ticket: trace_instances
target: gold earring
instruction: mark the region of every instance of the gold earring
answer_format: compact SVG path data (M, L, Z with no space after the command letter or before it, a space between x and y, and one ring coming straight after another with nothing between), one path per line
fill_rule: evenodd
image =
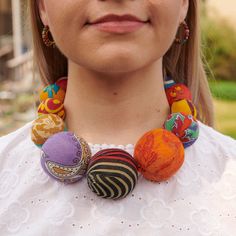
M49 26L45 25L47 26L44 26L42 33L42 37L44 44L48 47L54 46L52 47L55 48L56 44L55 46L55 42L49 39L49 31L50 33L49 29Z

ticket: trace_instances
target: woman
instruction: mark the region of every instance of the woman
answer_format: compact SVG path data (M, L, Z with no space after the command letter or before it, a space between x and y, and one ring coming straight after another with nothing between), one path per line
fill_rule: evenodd
M236 141L219 133L210 127L213 123L212 102L200 54L199 9L199 0L152 0L134 1L97 0L89 1L85 0L75 1L34 0L29 2L32 24L35 58L44 85L54 84L54 89L61 77L67 77L64 98L65 118L66 130L73 133L87 141L93 156L100 150L108 149L113 151L119 149L121 154L118 159L126 155L132 165L130 155L137 157L139 153L134 146L147 131L162 128L170 111L170 96L176 96L172 92L166 95L170 82L172 87L181 82L177 90L184 84L190 89L192 102L196 105L198 113L196 122L196 111L193 106L189 116L196 128L196 132L191 134L193 139L190 147L185 144L185 159L179 159L179 164L172 172L168 179L164 176L159 177L139 167L139 177L135 187L124 197L114 201L97 195L102 191L93 178L89 185L84 177L74 184L65 184L59 181L54 181L55 177L43 160L47 158L47 147L36 145L38 140L34 137L39 134L34 122L30 122L21 128L0 139L1 169L0 193L1 209L0 231L2 235L118 235L235 235L236 201ZM172 145L174 139L179 140L178 132L174 134L166 130L170 138L168 143L179 153L183 151L184 146ZM66 149L64 141L52 151L58 155ZM53 167L55 171L69 171L59 164ZM38 112L44 113L45 104L41 105ZM49 91L50 87L40 94L40 99ZM170 77L176 82L171 81L163 82ZM185 90L185 96L189 96L189 91ZM139 163L137 169L142 163L142 155ZM66 181L58 175L58 180ZM154 141L163 144L158 138ZM200 135L196 141L197 131ZM55 140L52 145L57 145Z

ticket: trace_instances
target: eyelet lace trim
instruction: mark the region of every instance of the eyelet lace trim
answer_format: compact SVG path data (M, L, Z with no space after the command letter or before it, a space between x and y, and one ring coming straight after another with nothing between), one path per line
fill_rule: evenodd
M98 149L100 150L108 148L118 148L124 150L132 150L134 149L134 145L132 144L121 145L109 144L104 143L102 144L94 144L89 142L88 145L89 143L90 148L94 149Z

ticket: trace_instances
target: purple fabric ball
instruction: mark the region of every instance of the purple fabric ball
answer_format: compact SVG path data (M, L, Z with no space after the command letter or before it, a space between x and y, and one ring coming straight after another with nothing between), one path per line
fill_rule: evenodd
M83 178L86 173L87 168L89 161L91 158L91 152L89 146L85 140L81 138L76 136L73 132L63 132L65 131L54 134L46 140L42 147L41 164L45 172L55 179L67 183L73 183Z

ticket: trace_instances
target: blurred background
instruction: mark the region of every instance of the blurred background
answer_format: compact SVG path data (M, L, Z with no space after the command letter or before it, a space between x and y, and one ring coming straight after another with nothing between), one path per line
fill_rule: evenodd
M22 126L36 117L38 93L37 92L40 82L37 70L33 77L33 69L30 27L28 17L26 0L0 0L0 137L13 131ZM229 135L236 139L236 23L236 0L202 0L201 19L202 40L203 55L209 80L210 87L214 98L214 103L216 115L215 128L224 134Z

